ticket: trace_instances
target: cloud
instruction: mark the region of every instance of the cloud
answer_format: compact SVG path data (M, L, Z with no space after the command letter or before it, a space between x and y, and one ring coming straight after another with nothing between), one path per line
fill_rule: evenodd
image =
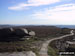
M39 20L40 19L46 20L48 22L48 24L75 24L75 4L64 4L64 5L60 5L52 8L47 9L47 8L44 11L35 12L32 16L35 18L37 18ZM47 24L47 23L46 24Z
M13 10L22 10L26 8L27 10L27 7L32 6L36 6L47 5L55 3L61 1L59 0L28 0L27 2L29 3L25 4L27 3L21 3L15 6L8 7L8 9Z
M58 2L61 0L28 0L29 5L30 4L33 4L38 6L42 5L46 5Z
M29 9L25 6L29 6L26 4L22 3L16 6L8 7L8 9L13 10L18 10Z

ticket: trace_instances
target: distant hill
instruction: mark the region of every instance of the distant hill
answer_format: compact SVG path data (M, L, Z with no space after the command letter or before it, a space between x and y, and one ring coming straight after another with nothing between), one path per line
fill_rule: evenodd
M10 25L0 25L0 28L10 27Z
M75 29L75 25L55 25L56 27L65 28Z
M58 27L50 25L0 25L0 28L5 28L16 27L47 27L54 28L58 28Z
M16 27L16 25L0 25L0 28L5 28Z
M28 27L38 26L42 27L40 26L46 27L51 26L53 29L54 27L55 26L59 28L66 28L75 29L75 25L4 25L0 25L0 28L4 28L13 27L18 27L16 26L21 27L27 26L25 27L29 26Z

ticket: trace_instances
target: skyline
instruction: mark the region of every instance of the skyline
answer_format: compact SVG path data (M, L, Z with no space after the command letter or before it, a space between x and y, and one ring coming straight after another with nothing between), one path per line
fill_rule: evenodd
M75 21L74 23L75 19L75 15L74 17L75 13L75 1L73 0L0 0L0 6L1 8L0 13L1 11L0 16L0 24L18 24L25 25L23 24L28 25L75 25Z

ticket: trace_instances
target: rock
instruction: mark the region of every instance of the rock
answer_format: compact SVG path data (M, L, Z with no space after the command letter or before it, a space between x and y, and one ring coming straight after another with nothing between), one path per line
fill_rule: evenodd
M0 37L4 38L9 37L11 36L12 32L11 28L2 28L4 29L0 29Z
M12 41L25 40L23 39L28 37L29 38L31 37L29 36L35 36L35 32L33 31L28 32L28 30L24 28L4 28L0 29L0 41ZM26 36L27 36L27 37L26 37Z
M28 34L28 30L24 28L22 28L20 29L24 31L24 33Z
M36 56L36 54L31 51L30 51L25 54L28 56Z
M31 36L35 36L35 32L34 31L30 31L29 34Z
M13 32L15 30L12 28L9 29Z
M31 51L27 51L29 52L19 52L7 53L9 52L4 53L0 53L0 56L36 56L36 54Z
M27 29L21 28L19 29L15 29L14 33L15 33L16 36L22 36L20 37L25 36L29 33L28 32Z

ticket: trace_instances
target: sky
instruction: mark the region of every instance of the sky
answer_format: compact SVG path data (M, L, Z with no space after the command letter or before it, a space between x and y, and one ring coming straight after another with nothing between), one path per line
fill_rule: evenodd
M0 24L14 24L29 25L75 25L75 0L0 0Z

